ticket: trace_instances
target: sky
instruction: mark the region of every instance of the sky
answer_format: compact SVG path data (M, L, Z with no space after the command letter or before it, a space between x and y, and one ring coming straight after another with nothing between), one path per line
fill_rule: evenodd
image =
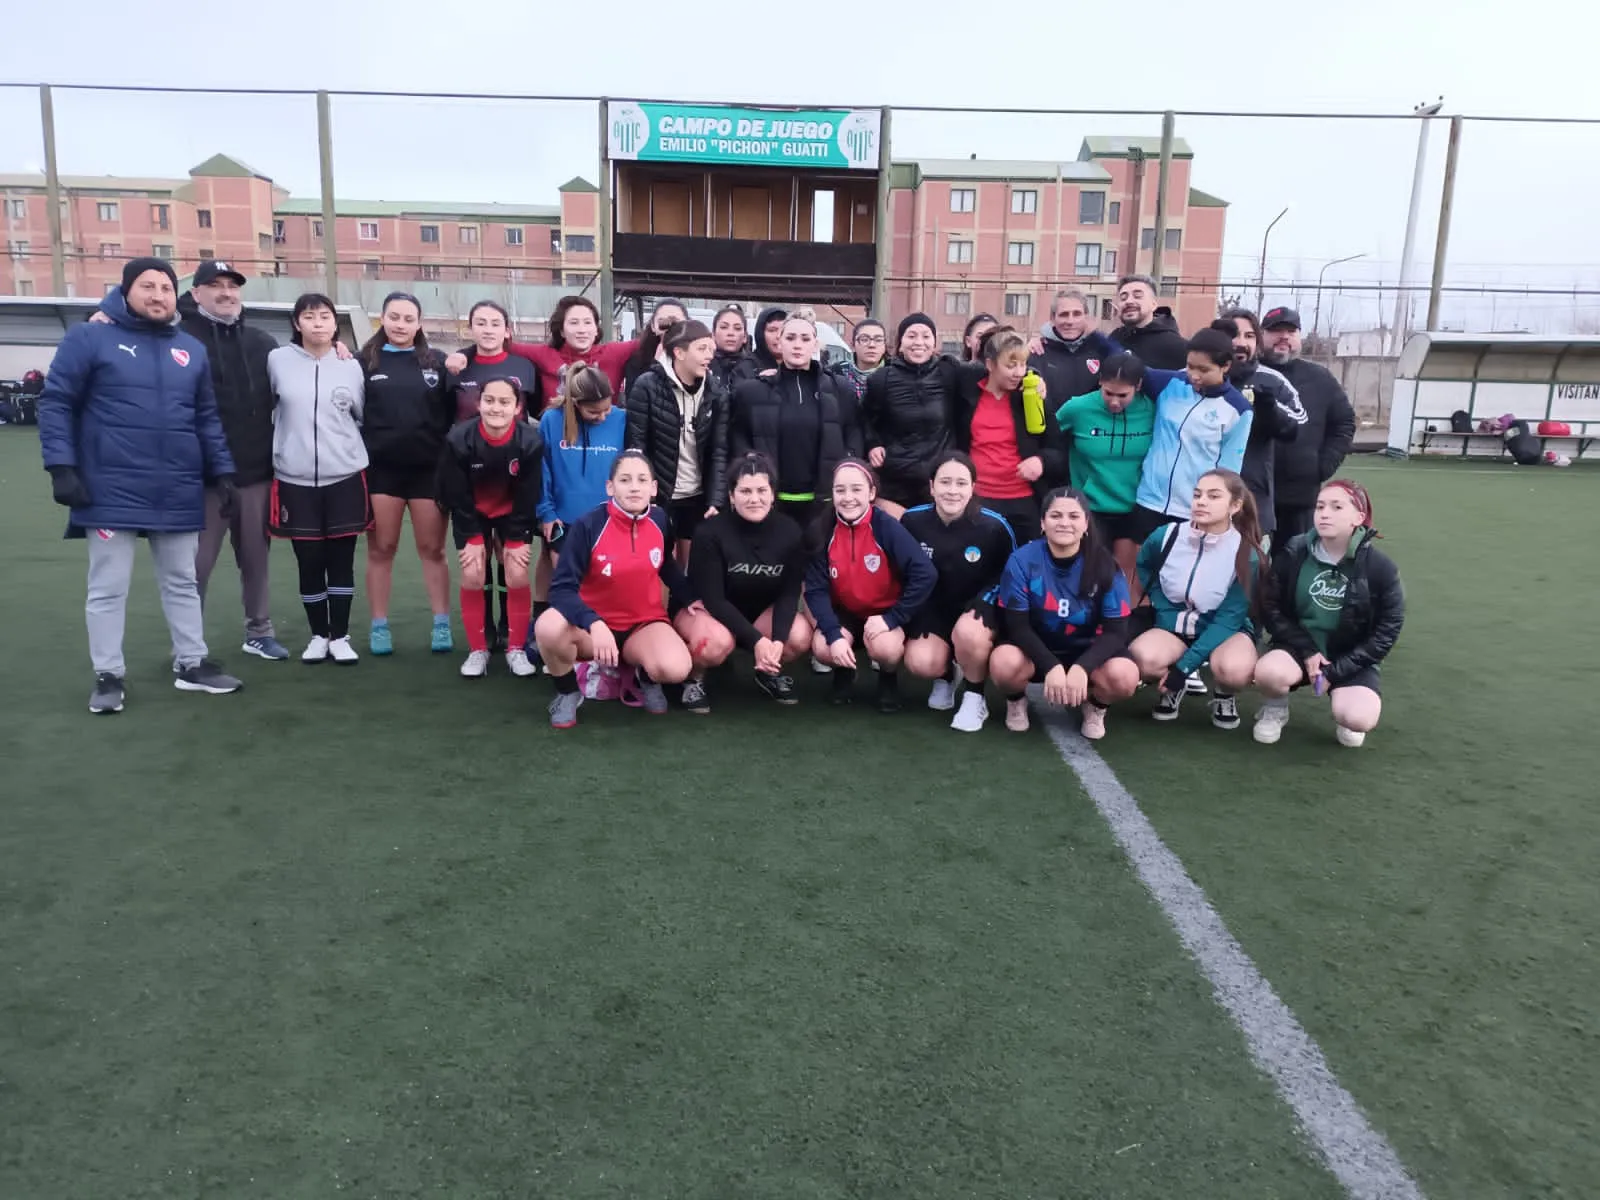
M50 4L19 0L6 17L7 50L0 81L620 96L825 106L930 105L1017 108L1405 114L1442 94L1447 114L1592 117L1597 124L1466 123L1446 274L1448 284L1589 290L1590 295L1446 297L1447 325L1600 329L1600 225L1591 214L1600 185L1600 100L1590 59L1600 36L1600 6L1559 0L1535 21L1510 20L1504 4L1406 5L1372 2L1251 10L1143 0L1135 17L1063 6L1005 12L940 0L770 7L759 21L748 6L665 19L659 2L563 7L544 0L483 5L325 0L312 10L233 3L206 6L204 19L154 19L150 9L107 0L77 0L69 27ZM1223 275L1254 286L1265 227L1287 206L1269 241L1266 299L1314 304L1309 286L1331 259L1362 255L1325 273L1353 291L1325 303L1345 329L1378 322L1381 304L1359 285L1397 281L1420 122L1179 117L1177 131L1196 151L1194 185L1230 201ZM334 99L335 185L340 197L552 203L565 179L597 176L597 119L593 103L340 98ZM312 98L56 93L58 157L62 173L178 176L219 150L242 159L302 197L319 189ZM1159 117L1118 115L1009 116L897 112L892 133L894 156L1072 159L1086 134L1160 134ZM36 169L42 161L36 91L0 88L0 172ZM1430 273L1448 127L1434 121L1412 280ZM589 29L565 30L556 13L584 13ZM1141 30L1171 32L1141 45Z

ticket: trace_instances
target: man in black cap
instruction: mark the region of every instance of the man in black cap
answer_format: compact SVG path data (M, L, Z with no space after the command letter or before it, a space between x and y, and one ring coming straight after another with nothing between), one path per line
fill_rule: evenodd
M245 624L243 651L274 662L288 659L288 652L275 637L270 617L268 516L271 503L273 432L273 400L266 359L277 343L269 333L246 325L241 292L247 278L227 262L207 259L195 270L191 290L177 301L181 327L206 346L218 409L236 470L237 501L230 519L223 518L215 491L207 494L206 525L200 537L195 568L202 601L226 537L230 539L241 579Z
M85 612L95 685L88 708L95 713L122 712L124 700L123 640L126 602L139 538L148 540L172 644L176 688L222 695L242 686L208 659L195 567L198 536L205 523L205 490L216 488L223 513L232 509L234 465L218 417L204 345L175 326L176 276L170 264L157 258L138 258L125 265L120 289L108 293L99 307L107 322L74 325L60 341L39 405L40 441L55 501L70 509L67 536L87 539L89 568Z
M1295 309L1281 306L1268 310L1261 319L1265 343L1261 358L1290 381L1297 392L1306 418L1294 440L1276 448L1275 479L1276 530L1273 547L1275 554L1295 536L1311 529L1317 494L1324 482L1336 475L1353 442L1356 416L1346 393L1335 377L1322 365L1301 358L1301 318Z

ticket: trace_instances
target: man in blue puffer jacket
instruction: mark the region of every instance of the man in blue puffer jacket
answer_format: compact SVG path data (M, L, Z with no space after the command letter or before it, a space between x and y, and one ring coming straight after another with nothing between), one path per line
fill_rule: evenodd
M176 276L167 261L142 257L126 264L120 289L108 294L99 309L110 321L85 323L69 330L58 347L38 409L44 465L51 476L55 501L71 509L67 537L88 537L89 567L86 619L96 683L89 711L106 714L123 710L125 669L122 648L126 602L138 536L148 537L173 646L175 685L181 690L225 694L242 686L208 659L195 566L198 537L205 524L205 488L216 487L225 518L234 505L234 467L221 426L204 345L176 327Z

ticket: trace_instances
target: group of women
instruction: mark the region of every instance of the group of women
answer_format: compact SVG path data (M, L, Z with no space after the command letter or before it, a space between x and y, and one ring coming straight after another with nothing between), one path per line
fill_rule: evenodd
M811 317L767 309L748 338L741 311L725 307L708 327L665 300L638 341L601 343L599 313L581 296L559 302L544 346L512 342L506 313L487 300L470 312L471 347L448 357L428 348L414 297L388 297L379 330L352 363L338 357L327 298L307 295L294 305L295 345L275 351L280 489L296 500L276 532L294 539L312 637L303 659L355 662L348 632L354 539L369 519L370 651L392 653L387 586L403 515L409 510L434 618L430 648L452 650L443 541L447 518L458 550L467 676L484 675L498 642L513 674L552 676L551 725L570 728L585 698L617 698L655 713L668 711L667 686L679 686L684 709L709 712L708 674L740 648L752 656L759 688L781 704L798 698L787 666L808 654L840 704L853 700L858 670L875 667L877 708L898 711L900 669L933 681L929 707L953 711L952 728L975 732L988 720L987 684L1004 700L1007 729L1028 728L1027 684L1040 683L1047 702L1080 708L1085 737L1103 737L1108 706L1153 683L1156 719L1172 720L1203 664L1212 672L1211 721L1221 729L1238 728L1237 691L1254 685L1264 696L1254 736L1276 742L1288 718L1287 693L1303 685L1329 695L1341 742L1358 745L1380 716L1379 666L1398 634L1404 606L1395 566L1375 545L1370 497L1354 482L1332 481L1319 496L1315 531L1269 561L1251 493L1236 471L1250 411L1226 381L1233 345L1215 330L1195 336L1186 372L1156 372L1105 340L1097 393L1067 399L1051 414L1024 335L989 321L958 360L940 354L933 321L913 313L893 333L870 319L857 326L853 363L824 370Z

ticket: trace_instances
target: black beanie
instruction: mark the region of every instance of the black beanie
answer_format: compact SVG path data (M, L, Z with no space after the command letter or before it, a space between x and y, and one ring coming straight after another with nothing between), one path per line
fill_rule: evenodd
M917 312L908 315L901 320L897 328L896 346L902 341L907 330L914 325L921 325L926 326L937 340L938 332L935 323L927 314Z
M176 291L177 281L174 269L166 260L156 257L141 257L133 259L126 263L123 269L120 291L125 299L132 286L139 276L148 271L160 271L169 277Z

